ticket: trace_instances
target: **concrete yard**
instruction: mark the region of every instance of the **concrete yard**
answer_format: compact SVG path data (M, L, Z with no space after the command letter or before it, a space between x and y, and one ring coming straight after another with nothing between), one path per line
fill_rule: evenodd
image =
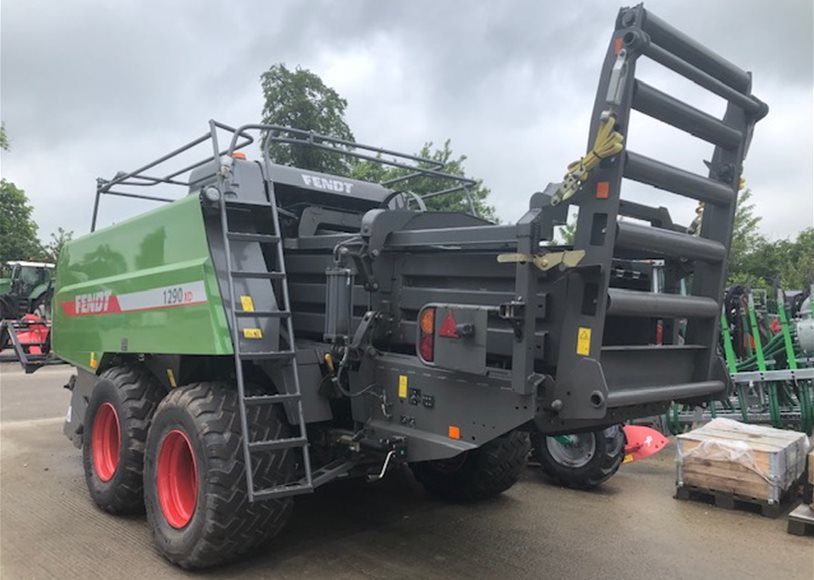
M375 485L351 480L323 488L312 496L298 498L293 520L285 533L250 559L200 575L211 578L431 578L716 578L781 578L785 580L814 579L814 539L787 535L785 517L773 521L751 513L720 510L706 504L674 501L673 445L655 457L626 467L597 493L582 493L550 486L529 466L522 481L499 499L473 505L453 505L428 497L405 470ZM87 496L79 453L60 432L70 393L62 388L71 372L68 367L47 368L29 377L12 365L0 365L0 575L3 579L48 578L170 578L191 576L169 565L154 551L145 517L115 518L96 509Z

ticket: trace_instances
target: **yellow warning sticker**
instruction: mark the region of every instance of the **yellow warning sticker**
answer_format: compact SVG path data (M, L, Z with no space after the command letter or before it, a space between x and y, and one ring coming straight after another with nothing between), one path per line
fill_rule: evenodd
M634 459L632 454L627 454L624 456L623 463L628 463L633 461Z
M243 331L244 338L251 339L262 339L262 333L259 328L244 328Z
M176 388L177 387L177 383L173 372L171 368L167 368L166 371L166 375L167 373L168 380L172 388Z
M407 398L408 392L408 377L405 375L399 375L398 397L403 399Z
M578 338L576 351L578 355L587 356L590 354L591 328L587 327L579 327L578 332Z
M98 365L95 355L95 354L92 350L90 353L90 358L89 365L92 369L96 369Z
M251 296L245 295L240 295L240 299L242 310L246 312L252 312L255 310Z

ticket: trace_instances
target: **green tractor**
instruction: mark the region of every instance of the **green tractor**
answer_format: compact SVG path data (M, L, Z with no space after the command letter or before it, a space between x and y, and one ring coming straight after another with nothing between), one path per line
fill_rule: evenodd
M54 265L49 263L24 261L7 261L0 272L0 320L19 320L29 313L45 320L50 319L50 302ZM0 335L0 350L5 349L9 344L9 333L4 327Z

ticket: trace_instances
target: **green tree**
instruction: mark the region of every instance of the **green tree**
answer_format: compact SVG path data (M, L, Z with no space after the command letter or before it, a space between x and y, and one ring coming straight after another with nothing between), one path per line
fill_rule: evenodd
M37 226L32 217L32 208L24 191L11 182L5 179L0 179L0 233L0 263L4 263L9 260L37 260L42 258L43 251L37 238Z
M786 258L779 271L781 282L784 288L799 290L808 287L814 280L814 228L807 228L799 233L795 241L788 249Z
M762 218L755 214L755 204L751 203L752 193L751 189L745 189L739 196L737 204L730 252L729 265L730 276L739 276L748 275L746 263L752 253L767 241L759 232L759 225Z
M354 136L345 119L346 101L332 88L325 85L321 78L309 70L298 67L292 71L281 63L273 66L260 77L264 100L262 115L263 123L301 129L353 142ZM273 143L269 148L271 160L275 162L338 175L348 175L351 166L348 157L314 148L282 143Z
M555 234L554 239L555 237L554 243L561 245L569 245L573 246L574 242L575 242L578 213L573 213L564 225L561 226Z
M65 244L73 239L74 231L67 231L59 226L57 232L51 234L51 239L44 247L46 256L51 263L56 263Z
M432 142L426 143L416 155L443 165L440 171L456 176L466 177L464 164L467 159L465 155L455 156L451 147L451 142L448 138L440 148L435 148ZM391 167L375 162L363 161L354 164L350 176L364 181L382 182L404 176L412 172L405 169ZM393 189L402 189L422 196L461 185L453 179L422 176L392 184ZM448 194L427 198L425 202L428 209L436 211L470 212L470 208L465 191L459 191ZM468 189L476 212L479 216L497 222L495 208L487 203L490 191L480 179ZM437 165L422 162L417 166L428 169L437 167Z
M43 251L37 236L37 226L32 217L32 208L24 191L11 182L5 179L0 179L0 233L0 265L10 260L37 260L42 257ZM9 151L9 143L4 124L0 121L0 150Z

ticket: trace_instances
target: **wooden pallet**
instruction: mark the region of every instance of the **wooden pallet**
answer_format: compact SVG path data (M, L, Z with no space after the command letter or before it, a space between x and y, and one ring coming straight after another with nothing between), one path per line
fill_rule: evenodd
M803 536L808 535L814 535L814 510L809 505L801 504L790 513L788 519L787 532L790 534Z
M748 511L759 513L764 517L777 518L788 509L792 501L793 493L786 493L780 502L770 502L764 499L693 486L684 485L676 487L675 499L686 501L689 500L700 501L713 504L717 507L725 509Z

